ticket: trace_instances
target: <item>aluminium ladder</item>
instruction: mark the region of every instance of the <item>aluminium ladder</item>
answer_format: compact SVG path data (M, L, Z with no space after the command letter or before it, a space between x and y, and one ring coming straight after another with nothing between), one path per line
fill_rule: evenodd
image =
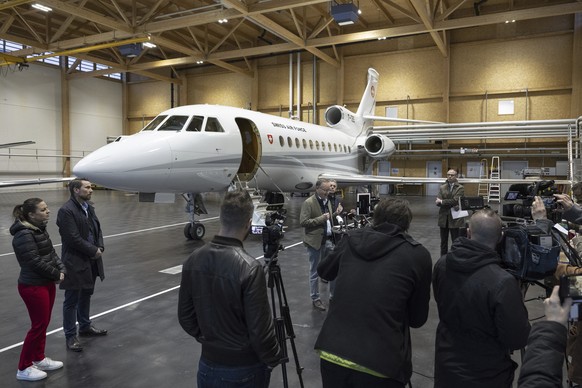
M488 202L495 202L500 203L500 183L489 183L489 189ZM499 160L499 156L493 156L492 159L490 173L490 179L500 179L500 173L499 166L500 162Z
M480 163L480 167L479 178L482 179L488 179L489 175L488 173L488 169L487 160L485 159L481 159ZM484 201L488 201L488 184L479 182L478 187L478 191L477 195L483 197Z

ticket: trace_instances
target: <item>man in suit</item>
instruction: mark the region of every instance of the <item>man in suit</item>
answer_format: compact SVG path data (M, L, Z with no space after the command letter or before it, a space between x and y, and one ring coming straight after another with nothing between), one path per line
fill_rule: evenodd
M464 225L464 217L454 219L451 213L451 207L459 211L459 200L464 194L464 187L457 182L458 171L454 168L450 168L447 173L447 180L444 184L440 186L438 194L434 204L439 207L438 222L440 229L441 247L440 252L441 256L448 252L448 236L450 233L451 239L451 244L458 237L460 228Z
M302 205L300 215L300 224L304 229L303 242L307 248L309 254L310 270L309 274L310 288L310 294L314 308L321 311L325 311L327 307L324 302L320 299L319 288L319 281L317 269L320 259L325 253L326 249L333 247L332 220L335 215L331 202L328 197L330 186L330 181L326 179L319 179L316 183L315 193L306 200ZM330 300L333 296L333 282L330 286Z

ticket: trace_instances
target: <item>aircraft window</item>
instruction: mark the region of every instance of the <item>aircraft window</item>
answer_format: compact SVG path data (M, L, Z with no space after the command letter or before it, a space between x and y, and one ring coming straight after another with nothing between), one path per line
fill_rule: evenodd
M351 147L348 146L348 153L351 153Z
M325 151L325 142L322 141L321 146L322 146L322 150Z
M313 143L312 139L311 141L310 139L309 142L310 149L313 149L314 148Z
M287 137L287 142L289 147L292 148L293 144L293 142L291 138L292 137Z
M213 117L208 117L206 124L205 131L208 132L225 132L223 128L217 119Z
M328 149L331 153L332 149L331 144L328 142Z
M155 129L167 116L165 115L161 115L156 117L147 125L147 126L142 129L142 131L151 131Z
M318 151L320 148L319 141L317 141L315 142L316 148Z
M179 131L181 130L188 119L188 116L170 116L158 129L158 131Z
M295 140L296 148L300 148L300 142L298 138L295 138Z
M334 143L334 151L337 152L337 145L338 144Z
M283 136L279 136L280 146L283 147L284 147L285 144Z
M203 120L204 122L204 117L200 116L194 116L188 126L186 130L187 131L195 131L199 132L202 130Z
M303 148L306 149L307 147L307 143L305 139L302 139Z

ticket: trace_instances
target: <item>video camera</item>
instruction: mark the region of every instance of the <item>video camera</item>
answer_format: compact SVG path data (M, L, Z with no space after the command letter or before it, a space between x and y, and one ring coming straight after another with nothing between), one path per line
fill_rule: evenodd
M547 218L556 223L561 221L562 217L562 211L558 207L554 194L561 194L553 180L544 180L529 184L517 184L511 185L504 198L505 201L512 201L521 200L522 203L503 204L503 215L507 217L512 217L528 219L532 219L532 206L535 196L539 196L543 200L546 211Z
M266 215L265 220L265 226L262 231L262 235L264 256L267 261L273 261L277 260L277 254L279 250L284 250L284 248L280 241L283 237L284 232L283 229L283 224L287 216L285 209L280 209Z

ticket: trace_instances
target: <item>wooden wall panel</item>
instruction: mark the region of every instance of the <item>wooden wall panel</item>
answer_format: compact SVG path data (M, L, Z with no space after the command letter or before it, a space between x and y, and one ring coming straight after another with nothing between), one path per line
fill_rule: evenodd
M506 92L512 91L517 92L527 88L534 90L569 87L571 83L572 35L554 35L544 37L453 45L451 49L451 95L483 93Z
M131 84L128 88L129 97L128 114L130 120L134 120L135 118L148 117L152 118L162 111L171 108L171 85L164 82L149 82L145 83Z
M227 72L216 73L192 76L187 77L188 86L187 99L187 105L198 104L211 104L232 106L242 108L250 108L253 78L244 75Z

